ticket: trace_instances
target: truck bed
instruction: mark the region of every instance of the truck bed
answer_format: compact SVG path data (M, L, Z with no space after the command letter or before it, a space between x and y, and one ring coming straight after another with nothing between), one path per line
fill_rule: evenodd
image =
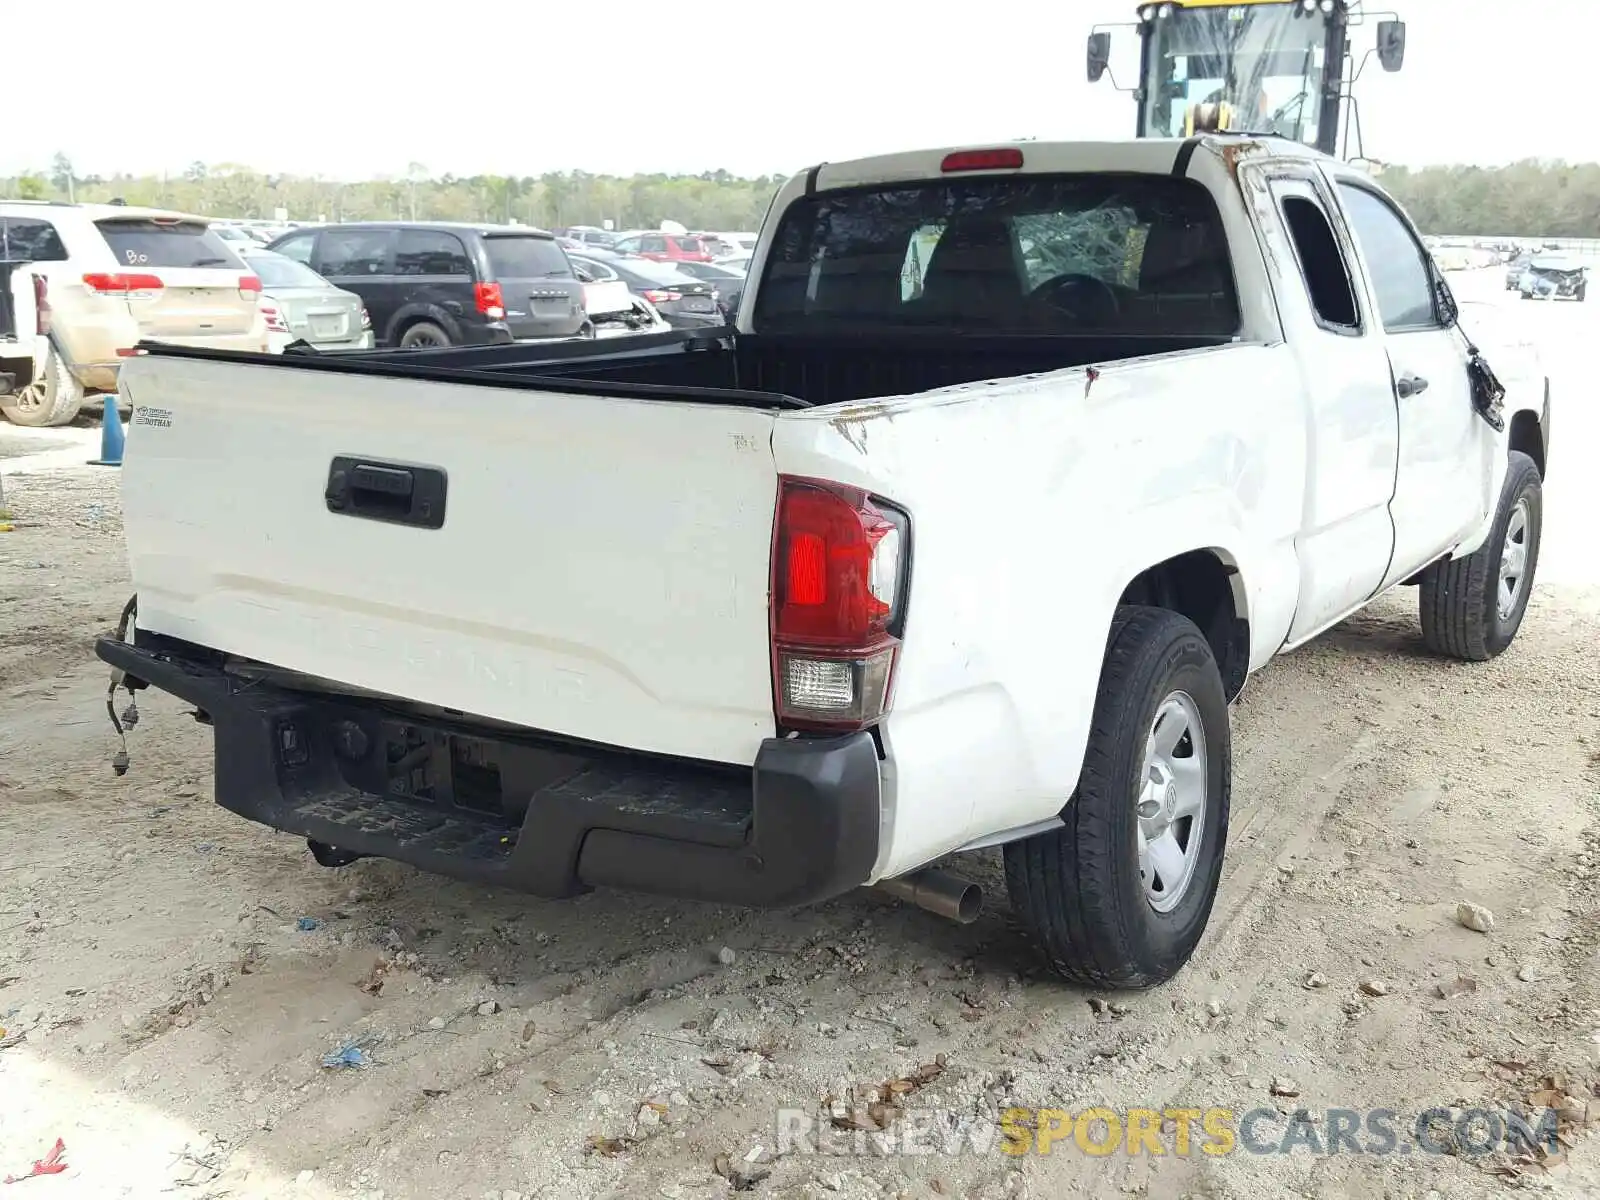
M141 631L362 689L569 738L695 761L748 765L775 730L769 601L778 476L832 469L802 454L780 467L774 441L780 421L804 419L797 409L1176 350L1194 343L1143 338L761 338L722 331L641 336L608 343L389 353L257 355L159 346L125 364L119 384L133 411L122 492Z
M714 329L637 336L621 348L613 341L346 353L335 355L289 352L284 362L338 363L337 369L438 379L461 378L512 386L537 386L537 381L559 378L572 390L645 398L655 395L780 407L821 405L908 394L979 381L1054 371L1091 364L1226 344L1231 338L1216 336L1109 336L951 335L946 331L902 331L887 337L879 330L863 337L839 331L823 337L773 336Z

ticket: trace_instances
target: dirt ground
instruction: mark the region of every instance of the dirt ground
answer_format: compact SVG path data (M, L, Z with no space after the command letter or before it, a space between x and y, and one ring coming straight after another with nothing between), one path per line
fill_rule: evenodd
M126 778L113 775L104 672L89 648L128 596L115 471L84 467L99 434L90 426L44 436L0 430L0 467L17 529L0 537L0 1038L0 1175L23 1172L62 1138L68 1171L28 1182L18 1197L672 1198L1152 1196L1361 1198L1600 1195L1600 1141L1582 1128L1600 1105L1600 579L1588 574L1600 488L1589 465L1600 435L1575 366L1555 426L1542 579L1516 645L1495 663L1463 667L1422 654L1412 591L1403 590L1258 675L1235 708L1235 811L1222 894L1200 953L1174 983L1145 994L1090 994L1047 978L1009 913L994 856L961 865L991 889L987 915L962 928L867 892L799 913L763 914L605 892L558 904L493 893L370 860L336 872L315 866L301 841L248 824L210 803L210 738L175 703L145 692ZM1402 1144L1393 1154L1088 1154L1068 1135L1046 1155L973 1149L1006 1107L1309 1110L1325 1135L1328 1108L1395 1110ZM1540 1166L1497 1154L1407 1152L1413 1116L1432 1107L1501 1109L1514 1104L1565 1106L1570 1152ZM895 1154L837 1137L851 1153L811 1154L779 1138L784 1119L945 1131ZM1513 313L1548 343L1581 355L1592 310L1576 305ZM322 1056L359 1042L372 1066L323 1067ZM1493 910L1492 933L1457 923L1461 900ZM1260 1123L1256 1140L1277 1144L1283 1124Z

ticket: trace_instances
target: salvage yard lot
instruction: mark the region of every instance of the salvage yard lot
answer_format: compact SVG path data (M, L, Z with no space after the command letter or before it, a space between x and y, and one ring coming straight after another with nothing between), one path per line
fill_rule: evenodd
M11 437L0 449L17 530L0 538L0 1157L0 1175L23 1172L61 1137L69 1171L28 1184L40 1196L550 1197L1049 1197L1122 1191L1153 1196L1472 1197L1530 1184L1578 1197L1600 1189L1595 1139L1580 1127L1600 1079L1600 577L1593 572L1600 419L1581 364L1598 331L1594 306L1506 303L1496 270L1458 278L1463 298L1494 302L1542 343L1558 385L1539 588L1514 648L1481 667L1442 662L1422 654L1413 591L1404 590L1258 675L1235 708L1235 804L1224 887L1201 951L1173 984L1135 996L1076 991L1042 972L1005 907L997 858L975 864L993 900L983 919L963 928L868 893L796 913L763 914L605 892L558 904L466 886L370 860L335 873L316 867L302 844L231 816L210 803L210 737L168 697L144 693L127 777L113 776L104 671L90 649L128 595L115 474L76 464L94 455L96 430L56 431L27 459ZM1502 1154L1200 1152L1184 1155L1090 1154L1070 1132L1043 1154L969 1149L1006 1108L1309 1110L1325 1135L1334 1110L1393 1109L1402 1143L1421 1111L1579 1101L1561 1126L1575 1146L1568 1163L1537 1164ZM781 1136L808 1122L851 1130L926 1128L934 1118L956 1121L968 1152L810 1155ZM325 1068L322 1056L357 1042L372 1065ZM1462 900L1493 911L1487 935L1457 923ZM1281 1146L1282 1123L1257 1121L1253 1146Z

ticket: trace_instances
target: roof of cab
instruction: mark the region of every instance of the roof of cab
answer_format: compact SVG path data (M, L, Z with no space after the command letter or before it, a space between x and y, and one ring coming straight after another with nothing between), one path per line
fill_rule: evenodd
M1226 146L1249 147L1251 153L1286 159L1337 161L1298 141L1271 135L1221 132L1196 135L1189 138L1130 138L1095 141L1023 141L922 149L821 165L801 173L811 178L810 187L822 190L944 178L940 164L947 155L971 151L1018 150L1024 155L1022 168L973 171L967 175L1066 174L1081 171L1122 171L1135 173L1168 174L1203 147L1220 154Z

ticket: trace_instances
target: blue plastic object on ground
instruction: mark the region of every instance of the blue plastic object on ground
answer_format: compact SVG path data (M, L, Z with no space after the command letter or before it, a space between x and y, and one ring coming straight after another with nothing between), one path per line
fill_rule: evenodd
M105 395L100 458L90 461L90 465L120 467L123 463L125 443L125 433L118 409L118 396L114 393Z
M362 1047L354 1043L347 1043L336 1050L323 1056L321 1063L324 1068L365 1068L373 1065L373 1060Z
M314 931L319 927L320 923L316 917L304 916L297 919L297 928L301 931Z

